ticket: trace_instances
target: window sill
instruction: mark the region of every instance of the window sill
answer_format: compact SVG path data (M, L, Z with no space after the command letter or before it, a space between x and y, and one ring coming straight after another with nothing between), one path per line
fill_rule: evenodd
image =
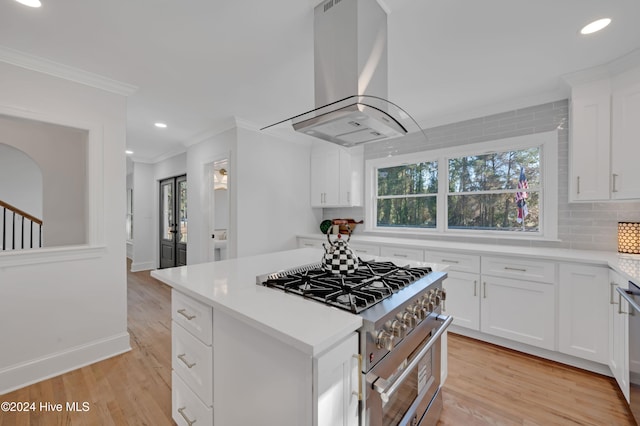
M79 246L69 246L45 248L4 251L0 252L0 268L4 269L10 267L50 263L54 263L88 259L102 257L106 252L106 246L97 246L81 245Z
M363 233L379 235L390 237L406 238L410 236L415 239L430 238L441 240L458 240L462 239L493 240L535 241L548 242L560 242L563 240L553 237L546 237L538 234L523 232L504 231L504 233L499 231L492 232L480 231L452 231L444 232L433 229L426 229L422 230L414 228L412 229L395 229L374 228L370 229L366 229Z

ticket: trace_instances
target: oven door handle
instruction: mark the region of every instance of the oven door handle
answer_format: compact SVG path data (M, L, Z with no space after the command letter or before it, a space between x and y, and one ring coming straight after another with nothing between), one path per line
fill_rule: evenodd
M628 303L636 312L640 313L640 307L630 296L635 294L632 292L624 289L620 287L617 287L616 290L622 298L624 298Z
M436 319L443 322L436 332L434 333L426 344L406 367L393 383L389 384L386 380L380 377L374 379L372 387L380 394L382 401L386 403L392 395L402 383L422 358L431 348L446 330L453 321L453 317L451 316L436 315Z

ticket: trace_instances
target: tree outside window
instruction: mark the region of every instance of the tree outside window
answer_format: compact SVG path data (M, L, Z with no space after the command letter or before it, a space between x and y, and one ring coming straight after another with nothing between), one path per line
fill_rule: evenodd
M538 231L540 222L540 146L526 149L452 158L448 160L448 176L447 213L449 229L472 229L506 231ZM518 185L522 174L528 187L522 190ZM520 201L520 218L518 214L518 201Z
M419 163L377 169L377 226L388 227L435 228L437 211L438 175L437 162L423 162Z

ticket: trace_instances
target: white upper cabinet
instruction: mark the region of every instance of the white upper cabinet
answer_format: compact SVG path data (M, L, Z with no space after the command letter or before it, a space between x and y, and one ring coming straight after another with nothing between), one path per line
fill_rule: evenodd
M327 143L317 143L312 147L311 158L311 207L349 207L362 205L363 179L363 146L346 149L339 146Z
M612 180L611 199L640 199L640 169L637 162L640 157L640 69L619 76L613 80L612 105L612 136L611 147L612 159L611 163Z
M571 136L569 150L570 164L569 201L586 201L640 199L640 170L635 163L640 153L640 80L640 67L613 76L572 85L571 116Z
M572 89L571 112L571 118L570 168L569 193L570 201L597 200L609 200L610 129L611 116L610 83L608 79L577 86Z

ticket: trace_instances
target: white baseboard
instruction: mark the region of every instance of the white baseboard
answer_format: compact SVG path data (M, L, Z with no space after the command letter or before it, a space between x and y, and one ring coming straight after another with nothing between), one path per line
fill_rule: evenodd
M144 262L132 263L131 268L131 272L137 272L149 270L156 269L154 262L150 261L152 262Z
M94 363L127 352L131 350L129 333L125 332L111 337L91 342L87 344L71 348L61 352L51 354L0 370L0 396L24 387Z
M462 335L517 351L525 353L585 370L612 377L612 373L609 367L606 365L557 352L517 342L507 339L491 335L459 326L451 325L448 332Z

